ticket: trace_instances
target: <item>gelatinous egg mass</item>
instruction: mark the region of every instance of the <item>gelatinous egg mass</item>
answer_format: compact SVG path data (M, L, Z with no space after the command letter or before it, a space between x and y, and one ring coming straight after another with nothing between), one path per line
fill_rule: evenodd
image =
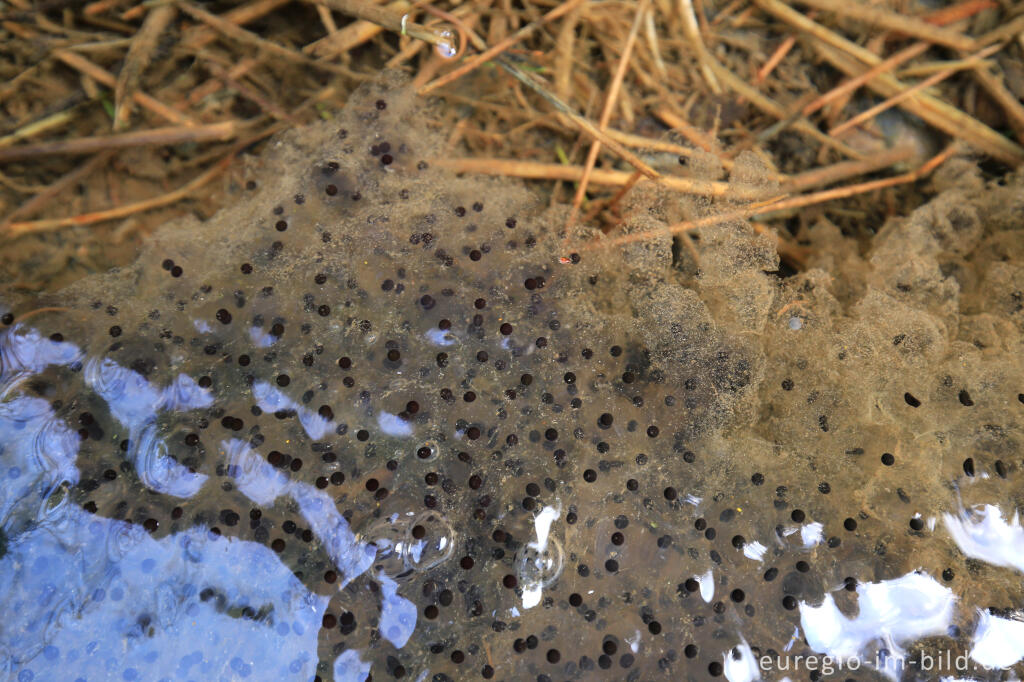
M251 171L240 201L204 224L174 223L157 232L136 264L41 298L4 294L0 308L0 675L18 679L577 680L817 679L818 671L784 669L797 655L859 660L860 669L839 678L884 679L884 666L899 658L905 679L937 679L920 666L924 654L1011 667L1024 655L1018 610L1024 605L1024 535L1017 516L1022 480L1024 273L1020 183L989 184L965 161L939 171L931 203L883 226L865 251L822 219L810 232L814 255L805 273L781 279L774 243L741 220L704 228L692 254L672 239L667 224L728 209L729 203L680 197L643 183L623 203L623 223L610 232L562 232L567 216L511 181L453 177L433 161L445 153L431 107L386 81L364 89L337 120L284 136ZM731 180L771 191L755 154L738 157Z

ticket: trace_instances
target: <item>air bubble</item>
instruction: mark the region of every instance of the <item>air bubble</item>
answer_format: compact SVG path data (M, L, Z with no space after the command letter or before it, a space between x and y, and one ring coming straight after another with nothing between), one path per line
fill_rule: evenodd
M375 520L364 530L360 534L360 538L367 543L375 547L377 552L374 564L374 569L392 577L397 576L405 571L405 558L407 550L408 521L404 518L400 518L397 514L390 517Z
M435 459L440 451L437 443L433 441L426 441L417 447L416 452L417 459L424 461L429 461Z
M436 37L435 48L438 55L446 59L453 59L458 53L458 39L453 31L448 29L442 29L433 31Z
M405 563L410 568L420 571L426 571L448 560L453 554L455 543L455 532L445 516L435 511L426 511L417 516L407 525Z
M529 543L518 553L517 568L518 579L521 584L528 585L533 589L544 588L555 582L561 574L564 564L564 553L560 542L555 537L548 537L543 551L539 550L535 543Z

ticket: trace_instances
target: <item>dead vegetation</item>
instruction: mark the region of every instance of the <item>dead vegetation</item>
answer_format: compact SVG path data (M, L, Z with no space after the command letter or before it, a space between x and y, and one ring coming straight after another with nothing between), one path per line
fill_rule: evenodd
M806 254L800 231L822 213L853 235L920 204L928 173L953 154L973 154L993 176L1021 165L1024 152L1024 6L1010 0L964 0L937 10L914 0L640 0L469 0L434 3L360 0L251 0L241 4L114 0L86 2L9 0L0 6L0 272L6 281L31 290L58 287L84 275L132 260L139 240L164 221L188 211L209 216L236 191L240 153L259 153L261 141L289 127L334 115L353 88L387 68L407 71L421 95L445 97L452 123L450 168L463 172L518 176L539 183L552 201L572 206L570 221L592 221L611 234L621 220L619 198L640 181L662 183L673 191L730 199L735 209L673 226L680 235L735 217L754 218L757 229L776 232L786 267L800 269ZM779 190L766 200L724 180L740 152L756 153Z

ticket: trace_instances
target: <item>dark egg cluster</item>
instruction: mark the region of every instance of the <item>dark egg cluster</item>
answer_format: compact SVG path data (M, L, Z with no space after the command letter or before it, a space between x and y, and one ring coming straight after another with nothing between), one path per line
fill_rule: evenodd
M163 232L133 269L81 290L71 312L43 312L26 321L52 339L74 340L86 350L86 362L50 368L25 388L45 397L81 438L75 501L91 514L138 524L157 539L194 527L269 547L311 592L329 597L318 639L318 679L334 679L336 662L349 650L371 665L373 679L628 680L725 678L727 667L784 651L812 653L801 633L800 603L819 604L827 593L854 614L857 587L922 568L953 587L972 570L974 585L994 585L993 569L973 566L927 519L951 508L950 481L985 480L973 489L1003 499L1019 480L1023 382L994 355L942 353L929 313L897 315L870 296L845 322L820 279L782 285L763 268L762 243L741 229L698 281L673 264L669 240L634 251L594 248L599 236L563 241L556 221L514 185L452 177L431 166L434 144L408 94L378 86L352 104L342 120L293 140L277 162L281 175L259 174L241 204L206 226ZM116 386L100 391L87 375L103 359L159 388L187 376L207 402L161 412L153 429L126 437L110 405ZM204 480L191 494L175 494L156 471L161 456ZM747 278L766 292L763 305L723 286ZM408 606L396 623L383 604L396 595ZM1020 585L991 593L1021 599ZM940 645L964 648L964 639L952 636ZM216 600L218 585L200 585ZM330 500L315 513L311 500Z

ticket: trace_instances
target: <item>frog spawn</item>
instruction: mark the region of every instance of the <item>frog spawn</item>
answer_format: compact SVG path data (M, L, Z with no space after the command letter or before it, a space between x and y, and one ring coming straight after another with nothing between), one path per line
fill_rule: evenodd
M111 537L135 538L138 530L165 544L187 535L262 548L307 591L320 621L315 652L293 674L345 679L431 676L435 679L749 677L753 657L834 647L807 625L830 602L849 620L875 585L896 585L914 570L959 599L980 586L998 604L1020 606L1020 590L1003 569L967 564L956 544L927 522L940 511L958 512L952 481L966 503L1006 502L1019 468L1020 371L1004 354L948 341L950 320L960 319L964 334L982 332L990 304L962 275L963 307L946 294L941 311L914 289L950 289L927 246L908 251L923 264L908 292L905 267L884 248L909 253L896 239L873 255L876 278L838 300L815 270L778 288L771 280L772 246L730 225L696 281L673 269L669 241L659 239L621 260L615 252L581 248L568 255L543 225L554 224L521 189L503 183L452 179L429 167L435 149L407 95L380 85L355 100L341 122L292 136L259 179L266 187L215 220L238 231L185 225L163 231L132 270L85 283L51 302L73 310L42 312L9 327L0 350L8 393L42 411L39 418L18 417L45 439L78 431L78 443L63 446L76 468L43 477L48 489L68 480L70 507L112 522ZM974 614L958 607L945 618L956 631L890 629L900 646L969 649ZM226 613L249 608L254 626L273 633L281 621L232 595L228 579L209 576L195 598ZM825 226L814 236L836 263L856 260ZM39 510L20 506L4 533L15 538ZM1002 238L977 228L976 266ZM1019 350L1020 327L1010 313L1002 344ZM141 541L133 538L110 559L119 565ZM739 275L751 287L732 298L727 283ZM50 302L13 302L19 317ZM26 655L18 666L40 670L44 659ZM247 580L271 574L263 562Z

